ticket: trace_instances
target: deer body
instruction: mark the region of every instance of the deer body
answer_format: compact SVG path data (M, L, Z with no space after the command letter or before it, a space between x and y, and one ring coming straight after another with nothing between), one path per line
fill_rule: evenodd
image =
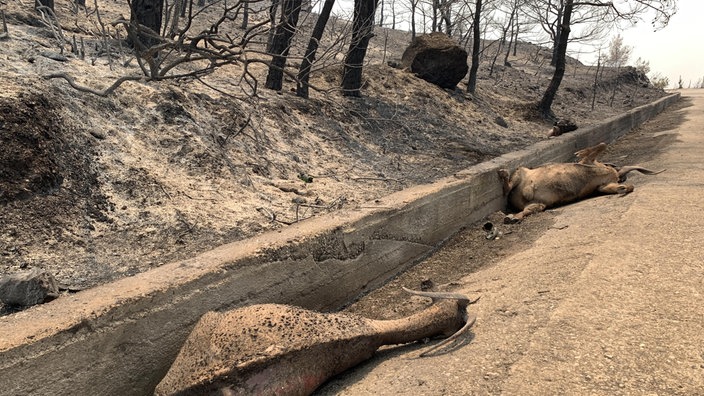
M186 341L168 373L156 388L155 395L308 395L329 378L370 358L381 345L406 343L438 335L448 336L465 327L469 327L466 309L469 300L460 295L464 300L448 299L440 300L422 311L405 318L394 320L374 320L347 313L319 313L288 305L268 304L253 305L222 313L209 312L201 318Z

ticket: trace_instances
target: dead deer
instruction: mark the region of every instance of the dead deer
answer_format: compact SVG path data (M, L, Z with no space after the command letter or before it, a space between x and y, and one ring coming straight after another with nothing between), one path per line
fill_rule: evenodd
M438 335L451 336L431 349L437 349L456 339L470 328L477 318L467 314L467 306L474 302L462 294L412 291L404 288L408 293L433 298L433 304L422 311L405 318L394 320L374 320L348 313L319 313L288 305L266 304L248 306L223 313L208 312L201 318L186 341L171 368L156 388L155 395L202 395L207 394L230 395L308 395L329 378L370 358L380 346L407 343Z
M600 163L596 159L607 147L604 143L581 150L574 154L580 159L578 163L557 163L544 165L533 169L519 167L511 176L506 169L499 169L499 175L502 180L504 193L508 200L509 205L521 212L505 216L504 223L515 223L532 214L543 211L548 208L573 202L599 193L604 194L617 194L624 195L632 192L635 187L631 184L623 184L629 172L636 171L649 175L654 175L664 171L652 171L642 167L634 166L617 167L611 164Z
M559 136L565 133L573 131L578 129L578 126L572 120L566 119L562 119L555 122L553 127L549 131L547 135L548 138L555 137Z

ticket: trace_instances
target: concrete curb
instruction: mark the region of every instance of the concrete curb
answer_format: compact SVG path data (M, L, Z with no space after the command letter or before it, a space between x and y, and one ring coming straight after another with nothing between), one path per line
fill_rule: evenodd
M223 246L188 260L172 263L138 275L88 290L0 319L0 395L98 394L131 395L150 394L166 372L192 327L202 314L210 310L222 310L246 304L269 302L288 303L319 310L331 310L339 307L361 294L380 285L415 263L460 229L505 206L496 170L503 167L534 166L544 163L570 160L576 150L604 141L609 143L680 99L678 94L673 94L648 105L637 108L621 116L606 120L604 124L540 142L524 150L504 155L428 185L417 186L391 195L362 208L337 212L256 237Z

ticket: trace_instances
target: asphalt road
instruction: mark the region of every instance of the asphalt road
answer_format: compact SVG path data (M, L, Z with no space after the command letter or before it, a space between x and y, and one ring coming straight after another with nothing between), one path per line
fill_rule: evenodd
M704 395L704 213L704 90L686 90L681 93L692 105L679 110L682 121L672 129L651 131L650 137L670 137L667 147L654 152L638 165L667 171L656 176L630 176L636 191L624 197L608 196L582 201L542 215L552 217L552 226L527 248L459 280L459 291L482 299L471 309L478 317L472 336L456 349L437 356L417 358L422 346L408 346L383 350L371 361L333 380L321 390L319 394L365 395L465 395L478 394L537 395Z

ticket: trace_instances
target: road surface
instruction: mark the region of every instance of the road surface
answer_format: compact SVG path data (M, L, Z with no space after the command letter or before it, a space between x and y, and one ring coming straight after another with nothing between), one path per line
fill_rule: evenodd
M329 382L318 395L489 395L704 395L704 191L704 90L682 90L686 105L670 112L677 122L652 122L641 128L626 146L633 150L652 148L638 165L667 171L656 176L630 176L636 191L624 197L609 196L594 198L539 215L550 219L550 225L530 246L460 279L456 290L472 297L481 296L480 301L469 308L479 317L471 335L461 346L446 354L418 359L423 346L417 345L385 349L369 362ZM454 258L460 260L471 255L467 250Z

